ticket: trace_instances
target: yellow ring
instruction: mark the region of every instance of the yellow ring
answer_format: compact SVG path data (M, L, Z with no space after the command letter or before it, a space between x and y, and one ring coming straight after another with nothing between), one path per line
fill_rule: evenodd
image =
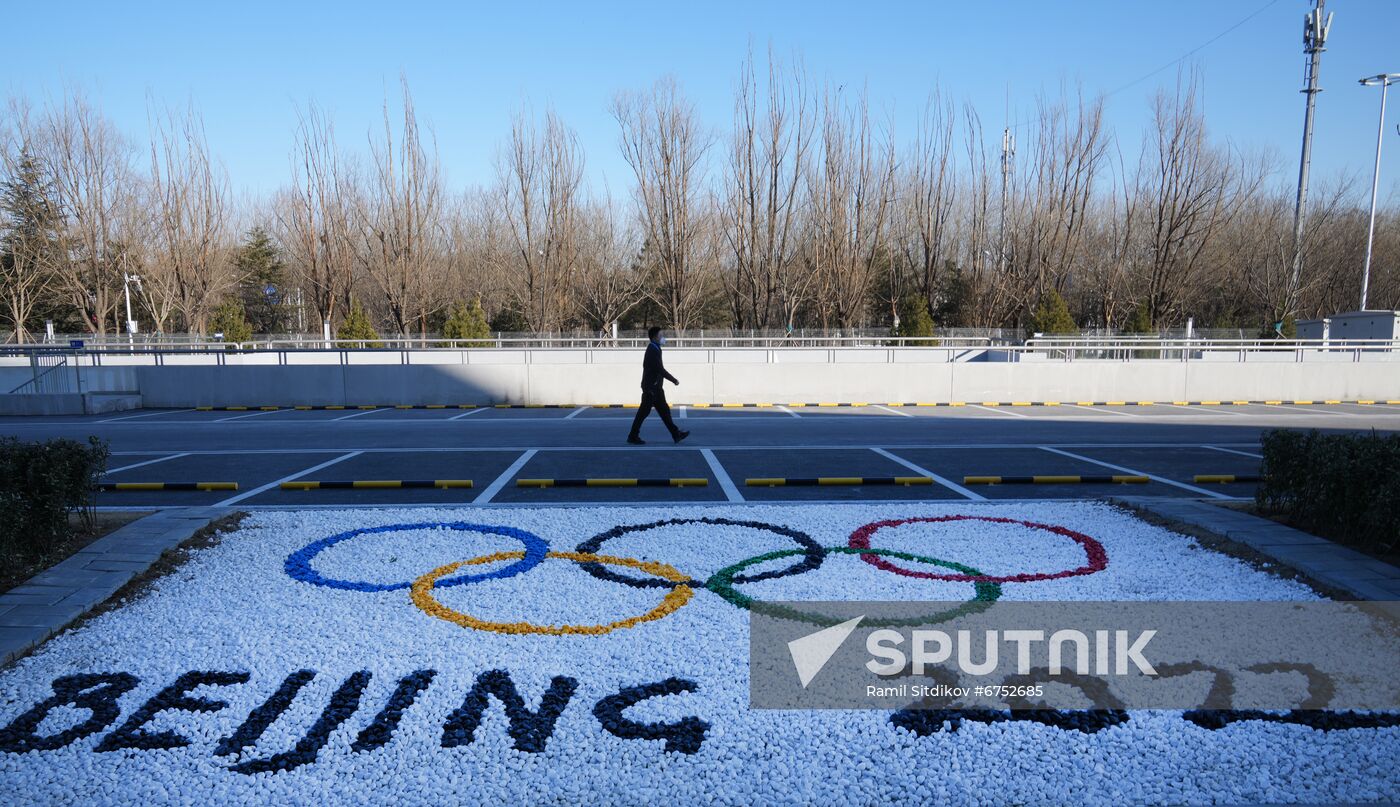
M689 578L668 564L613 556L573 552L547 552L545 558L565 559L580 563L599 563L633 568L679 584L671 589L657 606L644 614L601 625L536 625L526 622L488 622L451 609L436 601L432 594L436 581L453 573L462 566L486 564L506 560L518 560L524 557L525 552L517 550L500 552L464 561L454 562L433 570L414 581L411 587L411 599L419 609L430 615L471 629L508 634L561 635L599 635L663 618L686 604L693 594Z

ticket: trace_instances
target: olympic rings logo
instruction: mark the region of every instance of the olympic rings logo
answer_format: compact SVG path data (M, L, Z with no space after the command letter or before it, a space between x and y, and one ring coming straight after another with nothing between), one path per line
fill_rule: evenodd
M879 623L886 627L936 623L984 610L1001 597L1003 584L1033 582L1093 574L1108 567L1108 556L1102 545L1091 536L1060 526L1000 517L964 515L874 521L852 531L846 546L823 546L807 534L790 527L762 522L715 517L665 519L648 523L616 526L580 543L573 551L551 550L545 539L515 527L459 522L427 522L354 529L314 541L285 558L284 569L287 575L306 584L354 592L384 592L408 589L413 605L428 615L471 629L504 634L567 635L600 635L661 619L685 606L699 589L710 592L736 607L823 626L834 624L836 619L758 601L739 590L739 585L795 576L820 568L830 555L855 555L875 568L909 578L972 583L972 596L959 607L922 617ZM635 588L665 590L662 600L647 612L607 623L591 625L539 625L524 621L502 622L482 619L444 605L434 595L435 589L469 585L525 574L548 560L570 561L598 580ZM909 552L870 546L872 537L882 530L910 524L940 524L955 522L977 522L996 525L1012 525L1072 540L1084 553L1084 564L1058 572L990 575L965 564ZM499 536L518 541L523 549L498 552L449 563L410 580L388 583L336 579L322 574L313 567L316 557L331 547L357 537L421 529L434 529ZM732 563L700 581L665 563L600 553L608 541L627 535L673 526L699 524L725 528L745 528L780 536L796 546L769 551ZM793 561L779 568L749 573L750 568L789 558ZM474 574L470 569L507 561L507 565ZM919 571L900 563L917 563L945 571Z

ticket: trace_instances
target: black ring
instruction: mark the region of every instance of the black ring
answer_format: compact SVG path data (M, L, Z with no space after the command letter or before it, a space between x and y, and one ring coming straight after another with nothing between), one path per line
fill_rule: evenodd
M762 522L719 518L702 517L698 518L677 518L636 525L618 525L579 544L575 551L597 555L605 542L623 535L668 526L698 523L749 528L769 532L791 538L803 551L802 558L785 568L749 575L735 575L735 583L748 583L800 574L818 568L825 558L826 550L807 534L791 528ZM654 578L636 578L617 573L599 563L579 563L580 567L596 578L639 588L671 588L678 585L671 581ZM689 582L704 585L704 577Z

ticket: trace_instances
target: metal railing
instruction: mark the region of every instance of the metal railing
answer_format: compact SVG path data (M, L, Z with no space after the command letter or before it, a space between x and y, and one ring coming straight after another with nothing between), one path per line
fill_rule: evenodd
M483 339L452 339L436 334L417 336L382 335L372 340L329 339L309 334L265 334L239 342L190 334L56 334L52 340L27 346L67 347L71 342L81 342L84 349L187 349L191 350L324 349L344 346L391 349L471 348L642 347L647 341L646 331L627 331L617 334L576 331L553 333L496 332ZM939 344L958 345L1019 343L1017 332L1000 329L945 328L928 337L894 337L885 329L824 330L818 329L766 330L697 329L665 332L670 346L737 347L798 347L875 346ZM0 341L0 349L26 347Z
M440 337L381 337L374 340L291 338L257 339L239 342L215 340L189 340L176 343L132 342L110 338L97 341L82 340L82 348L70 348L84 353L225 352L347 350L570 349L641 349L648 343L646 336L609 337L501 336L478 339L451 339ZM858 347L988 347L996 342L992 337L896 337L886 335L878 337L860 336L778 337L720 336L683 336L667 338L667 346L675 348L807 348ZM54 350L53 345L30 345L0 344L0 355L17 355L36 350Z
M1161 338L1149 336L1079 337L1039 337L1030 339L1014 353L1065 360L1099 360L1122 361L1144 360L1199 361L1206 360L1247 362L1251 358L1275 361L1291 356L1294 361L1305 361L1308 356L1326 356L1333 359L1348 356L1357 362L1369 354L1400 354L1400 339L1221 339Z
M32 350L28 354L32 377L13 389L9 390L7 394L59 394L76 393L82 391L77 361L69 361L75 357L68 351L42 348Z
M1319 340L1096 338L1037 337L1022 345L994 345L989 338L942 339L827 337L817 344L764 344L761 339L732 337L696 338L669 342L667 347L707 352L706 361L724 361L723 350L744 349L767 351L766 362L777 363L787 350L802 349L808 353L826 351L825 361L836 363L846 351L860 351L862 360L876 363L917 362L1230 362L1379 361L1400 363L1400 340L1373 339ZM615 349L640 349L646 340L634 338L609 340L604 344L573 338L535 339L439 340L419 338L371 347L352 342L318 342L287 346L277 341L236 343L208 342L180 346L86 345L81 349L58 349L50 346L0 345L0 360L36 366L33 387L57 369L35 364L44 361L75 369L79 366L155 365L195 362L214 364L356 364L415 364L414 356L458 352L463 364L472 364L472 355L503 351L520 352L522 363L549 363L551 358L541 353L565 351L587 353L581 363L594 363L595 358ZM350 357L361 354L359 363Z

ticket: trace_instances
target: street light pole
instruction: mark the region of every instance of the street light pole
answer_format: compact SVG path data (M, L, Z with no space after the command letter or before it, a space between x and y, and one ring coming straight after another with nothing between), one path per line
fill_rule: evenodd
M1400 73L1387 73L1361 79L1358 82L1364 86L1381 86L1382 90L1379 122L1368 231L1360 299L1360 310L1366 310L1370 267L1372 255L1382 149L1384 130L1386 99L1389 85L1400 80Z
M125 254L123 260L123 281L126 318L126 327L129 345L134 345L134 336L136 332L136 324L132 317L130 293L130 283L135 281L139 290L141 288L139 275L131 274L127 271L127 262Z

